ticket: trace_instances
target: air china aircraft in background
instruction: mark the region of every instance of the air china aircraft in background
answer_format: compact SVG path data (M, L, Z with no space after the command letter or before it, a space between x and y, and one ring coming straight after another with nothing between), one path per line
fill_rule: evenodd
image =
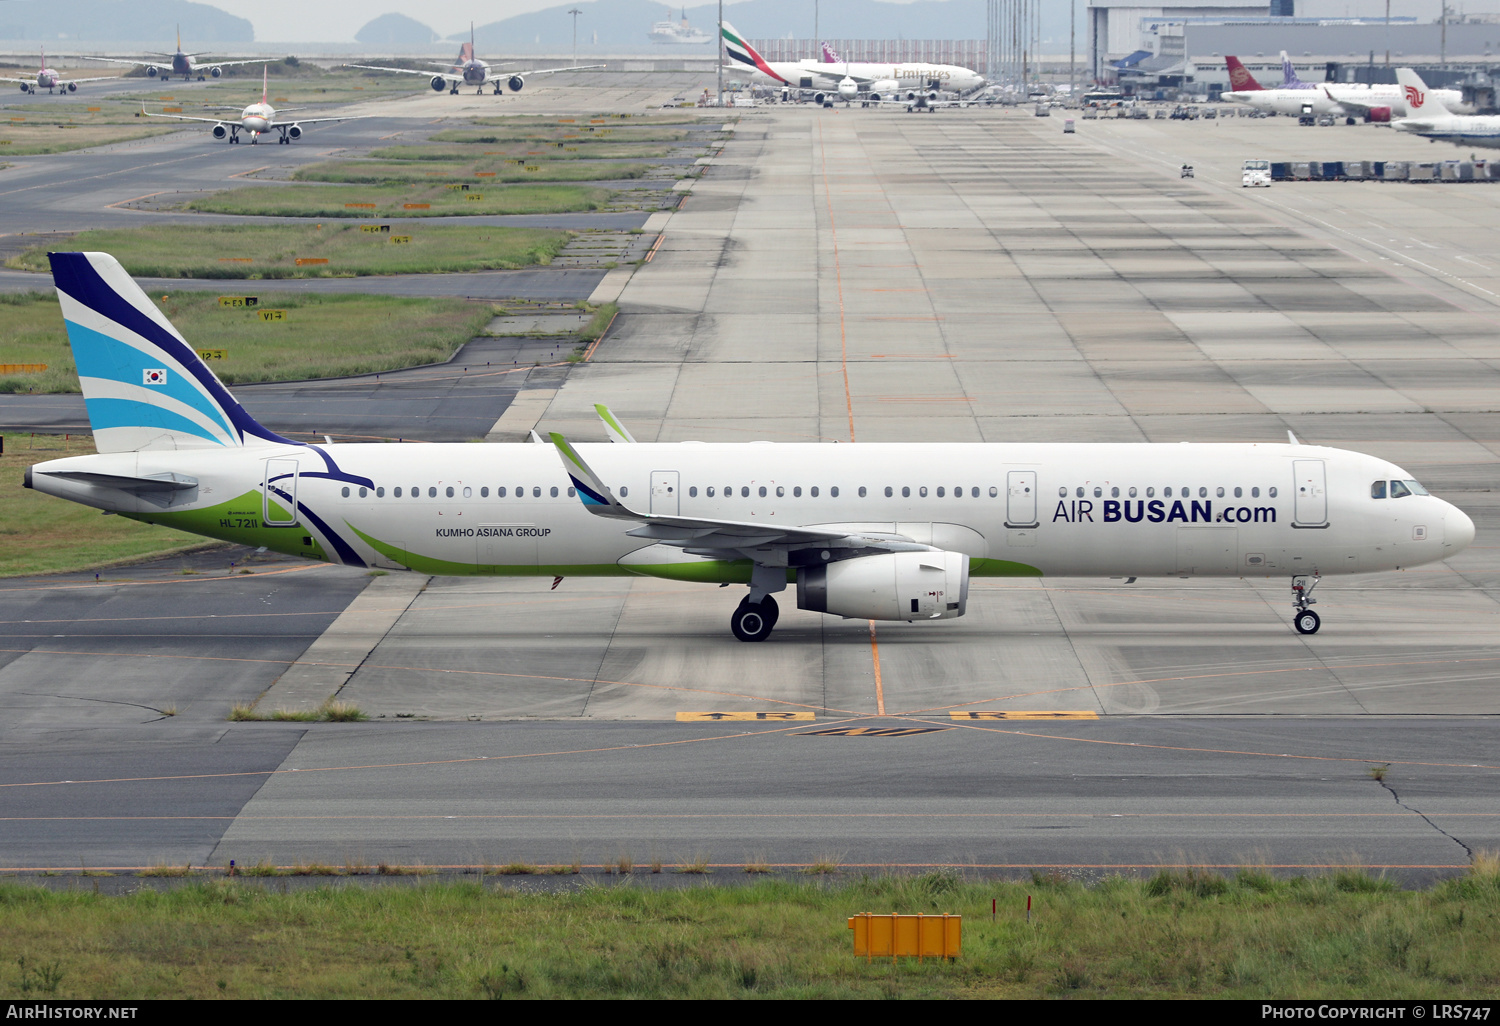
M1402 569L1461 552L1475 537L1472 520L1387 461L1355 452L1297 444L774 444L769 442L638 444L601 408L612 444L574 444L554 433L551 444L306 444L279 436L251 418L113 257L104 253L53 253L52 270L99 454L41 462L25 471L24 486L148 523L349 566L403 568L436 575L641 576L750 587L731 617L731 631L743 641L765 640L778 620L774 595L795 583L798 608L852 618L913 621L964 616L972 576L1286 576L1293 582L1294 626L1305 635L1319 630L1310 595L1320 576Z
M495 75L490 65L474 56L473 27L471 22L471 42L461 44L458 60L452 63L429 62L435 67L451 69L436 74L419 70L357 65L345 65L353 68L402 74L431 76L430 87L437 92L447 91L456 96L461 86L475 86L477 95L482 94L485 83L493 83L493 95L502 95L502 83L507 84L513 93L523 90L525 81L522 73L516 72L509 75ZM533 70L525 74L543 75L566 71L590 70L604 68L603 64Z
M986 85L984 77L970 69L957 66L920 63L892 64L861 62L827 62L832 51L824 44L822 61L808 59L796 62L767 62L729 23L723 22L720 27L726 51L731 60L774 84L791 89L816 92L814 99L819 104L834 98L846 100L866 99L870 102L912 102L922 97L929 108L943 91L966 95Z
M287 144L302 137L304 125L360 119L365 115L276 121L277 111L268 101L267 72L263 70L263 90L261 100L243 108L216 108L241 111L237 119L209 118L171 114L153 114L146 112L143 104L141 113L147 116L200 122L213 124L212 134L215 139L227 139L231 144L239 142L239 132L245 131L254 145L261 135L273 131L279 132L278 144ZM295 111L302 108L288 108L283 111Z
M1396 73L1403 90L1409 115L1393 123L1393 127L1402 132L1417 135L1433 141L1443 141L1466 147L1500 148L1500 115L1455 115L1432 100L1432 92L1413 69L1399 68Z
M47 68L44 46L41 50L41 58L38 72L30 78L16 78L0 76L0 81L18 83L22 92L34 94L40 89L45 88L50 93L57 88L65 93L77 91L78 84L92 82L118 80L118 76L104 76L63 80L59 71Z
M176 52L171 54L159 53L150 56L168 58L168 64L157 61L110 57L86 57L82 59L145 67L148 77L169 81L174 74L188 81L194 77L203 82L205 77L220 78L224 67L274 63L274 59L247 59L227 61L218 61L202 65L195 64L194 58L204 56L209 52L183 53L179 29Z

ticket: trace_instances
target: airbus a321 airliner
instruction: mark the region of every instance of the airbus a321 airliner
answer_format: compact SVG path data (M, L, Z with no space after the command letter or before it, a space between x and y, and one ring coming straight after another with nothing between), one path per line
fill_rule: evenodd
M251 418L114 258L104 253L53 253L52 269L99 454L43 462L26 470L25 486L141 521L334 563L445 575L643 576L750 587L730 619L740 640L764 641L777 621L775 594L795 583L798 607L850 618L914 621L964 616L971 576L1290 577L1296 630L1309 635L1320 627L1310 595L1320 576L1402 569L1454 556L1473 540L1473 521L1386 460L1354 452L1300 444L922 444L638 443L606 414L612 444L574 444L554 433L551 444L307 444L279 436Z

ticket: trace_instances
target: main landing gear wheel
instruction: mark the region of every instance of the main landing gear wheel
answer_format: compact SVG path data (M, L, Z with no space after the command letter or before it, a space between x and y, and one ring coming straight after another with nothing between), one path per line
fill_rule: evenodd
M751 604L748 598L743 599L731 617L731 630L739 640L749 642L763 641L769 636L779 617L779 609L774 599L767 595L759 604Z
M1299 633L1309 635L1317 633L1320 626L1320 618L1317 613L1310 610L1306 610L1297 614L1294 618L1294 626Z

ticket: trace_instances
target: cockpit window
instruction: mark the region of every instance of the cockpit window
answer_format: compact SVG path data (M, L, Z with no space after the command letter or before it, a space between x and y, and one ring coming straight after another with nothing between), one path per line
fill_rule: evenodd
M1377 480L1372 483L1371 488L1371 499L1385 499L1387 494L1386 490L1387 486L1385 480Z
M1392 480L1390 483L1390 497L1394 499L1407 496L1413 493L1402 480Z
M1428 495L1429 493L1425 487L1415 480L1406 479L1402 482L1413 494L1420 495Z

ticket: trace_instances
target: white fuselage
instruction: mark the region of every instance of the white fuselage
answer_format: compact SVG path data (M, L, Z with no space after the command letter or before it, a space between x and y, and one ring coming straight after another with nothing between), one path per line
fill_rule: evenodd
M837 90L840 82L847 78L880 83L894 82L897 89L921 91L933 89L944 92L966 93L985 85L984 77L970 69L957 66L920 63L894 64L859 62L824 63L812 60L797 62L766 62L774 74L768 77L762 72L754 72L763 79L801 89Z
M836 526L855 532L902 535L918 544L969 555L973 576L1276 576L1387 571L1431 562L1458 552L1473 538L1473 522L1449 503L1423 493L1373 499L1372 484L1411 477L1385 460L1345 450L1290 444L849 444L681 443L578 445L578 449L620 501L638 512L771 525ZM597 517L570 493L570 481L552 444L342 444L177 451L148 451L66 458L33 467L32 487L75 501L204 534L353 565L409 568L437 574L645 575L704 581L746 580L748 569L627 534L636 524ZM197 486L156 503L110 488L102 474L131 478L186 474ZM273 526L269 521L292 518L265 495L268 477L295 497L295 525Z
M276 110L269 103L259 102L248 106L243 110L240 119L240 124L242 129L256 135L266 132L271 128L275 121Z
M1295 117L1309 107L1312 115L1361 116L1367 107L1389 107L1393 116L1401 117L1409 113L1402 86L1390 84L1361 85L1344 83L1323 85L1310 89L1268 89L1225 92L1221 98L1231 102L1243 103L1256 109ZM1452 113L1469 113L1473 109L1463 103L1461 93L1456 90L1431 90L1428 97L1429 102L1437 102ZM1351 105L1347 107L1342 101L1349 101Z
M1399 131L1436 141L1442 141L1465 147L1500 148L1500 115L1471 115L1431 119L1410 117L1394 122L1393 126Z

